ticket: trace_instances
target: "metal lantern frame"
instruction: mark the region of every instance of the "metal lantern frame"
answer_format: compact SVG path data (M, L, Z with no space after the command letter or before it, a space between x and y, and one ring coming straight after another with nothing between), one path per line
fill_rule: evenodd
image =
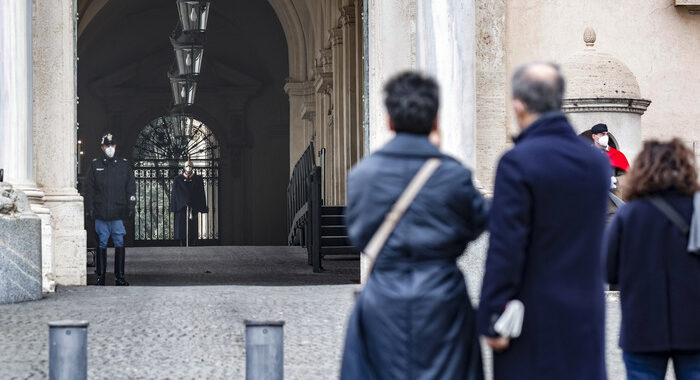
M201 72L202 64L204 53L204 42L205 38L204 33L194 33L190 34L183 34L178 38L171 38L171 43L175 53L178 75L199 75Z
M202 32L206 31L208 19L210 11L210 1L202 0L177 0L177 6L181 24L182 26L183 32L187 33L192 32Z
M197 87L197 81L195 77L190 75L175 75L169 74L169 78L171 85L173 100L175 106L189 106L194 105Z

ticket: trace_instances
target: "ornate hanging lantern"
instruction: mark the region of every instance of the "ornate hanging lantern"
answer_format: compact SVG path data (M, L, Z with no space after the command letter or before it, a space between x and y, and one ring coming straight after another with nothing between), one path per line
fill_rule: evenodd
M177 66L179 75L199 75L201 71L204 48L203 44L204 40L204 33L197 33L195 34L186 34L177 39L171 38L171 42L175 53Z
M186 75L182 76L169 75L174 104L176 106L189 106L194 104L197 86L197 82L194 77Z
M183 30L185 33L194 32L204 32L206 29L210 6L210 1L200 0L177 0L178 11Z

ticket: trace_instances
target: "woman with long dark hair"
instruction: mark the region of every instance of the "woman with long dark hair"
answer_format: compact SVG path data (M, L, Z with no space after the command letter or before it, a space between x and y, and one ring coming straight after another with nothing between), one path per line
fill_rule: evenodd
M606 233L608 281L612 284L619 284L622 314L620 341L628 379L664 379L669 358L673 361L676 379L700 379L700 257L687 251L688 235L681 228L686 224L690 227L693 210L693 194L699 190L693 152L678 138L669 142L647 141L631 167L624 196L628 202L618 210Z

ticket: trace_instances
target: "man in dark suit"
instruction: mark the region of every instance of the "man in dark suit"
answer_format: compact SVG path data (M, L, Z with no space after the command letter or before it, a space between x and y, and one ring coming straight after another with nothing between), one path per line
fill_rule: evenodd
M494 379L581 379L592 380L605 378L604 347L604 284L601 249L611 172L606 157L589 144L578 138L561 109L564 90L564 80L557 65L546 63L531 63L518 69L512 79L512 104L521 133L515 138L515 146L503 155L497 169L492 210L489 221L490 241L478 315L478 330L494 350ZM494 324L504 310L506 303L514 299L522 300L525 309L521 336L511 340L494 332Z

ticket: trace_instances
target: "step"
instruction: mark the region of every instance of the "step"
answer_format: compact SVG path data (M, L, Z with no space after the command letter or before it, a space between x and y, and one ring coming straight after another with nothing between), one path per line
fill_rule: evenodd
M344 215L345 213L345 206L322 206L321 211L322 211L322 215Z
M322 236L347 236L347 228L343 225L339 225L337 226L322 226L321 231Z
M359 257L359 253L354 247L350 246L337 246L333 247L321 247L321 253L325 258L325 256L348 255L355 255Z
M347 236L322 236L321 241L321 247L327 247L348 246L352 246Z
M346 255L328 256L324 258L324 261L356 261L360 259L360 255L358 254L350 254Z
M326 215L322 215L321 218L321 226L344 226L345 222L343 216L331 215L333 216Z

